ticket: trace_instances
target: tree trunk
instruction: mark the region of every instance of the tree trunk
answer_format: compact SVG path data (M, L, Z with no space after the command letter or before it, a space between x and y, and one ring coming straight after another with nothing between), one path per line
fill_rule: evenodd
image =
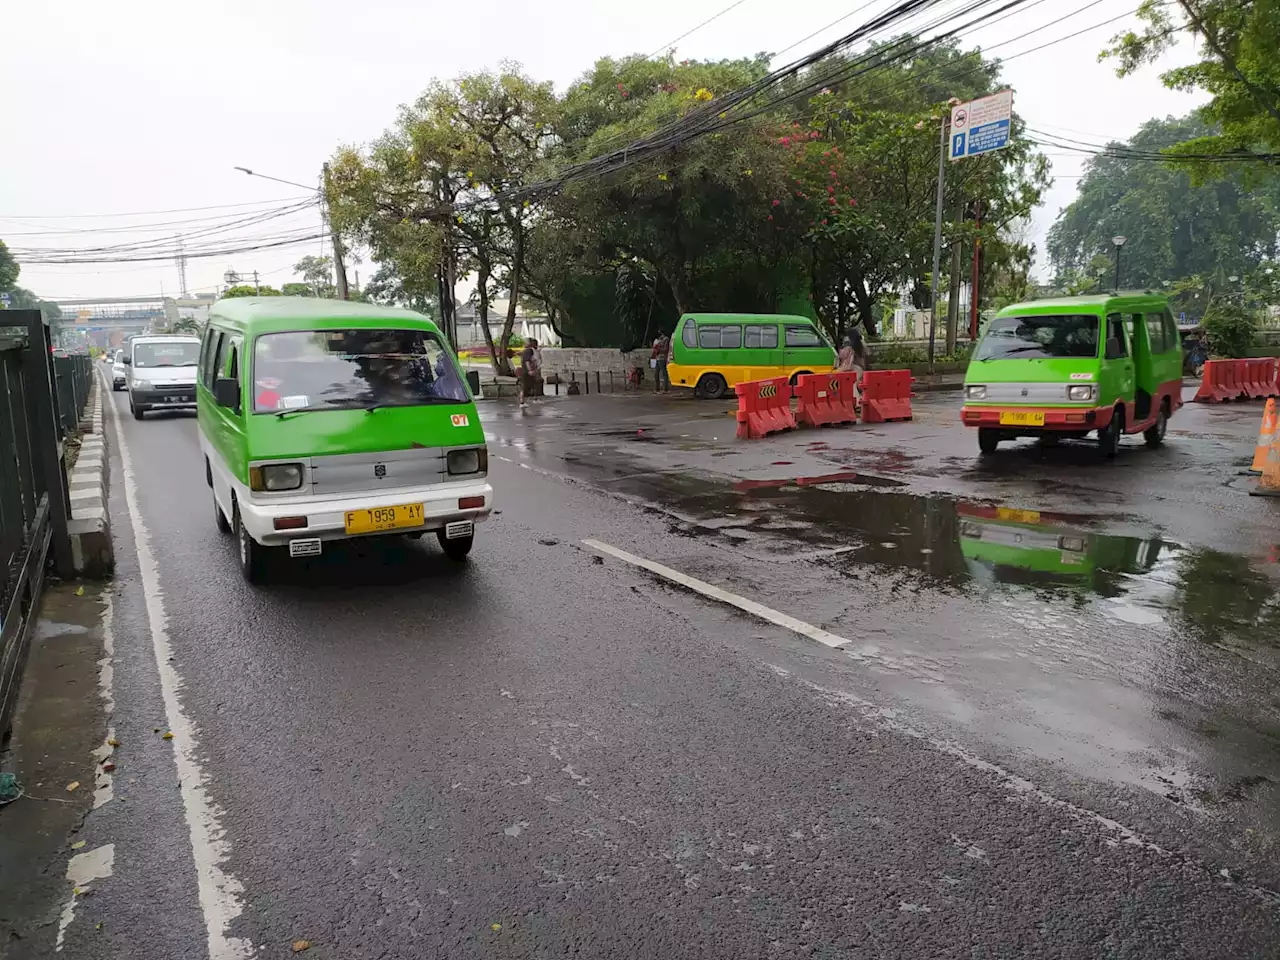
M510 276L510 284L508 306L500 341L500 358L509 374L511 370L508 352L518 308L520 284L523 265L523 226L518 221L513 227L514 237Z
M961 279L961 247L960 243L954 243L952 247L950 278L950 285L948 293L948 308L946 326L945 353L949 356L955 355L958 327Z
M478 303L477 314L489 353L491 362L495 375L505 375L499 361L488 319L489 311L489 304L488 285L491 271L487 264L481 263L477 269L478 281L477 289L478 295ZM511 369L507 363L507 370ZM506 360L505 356L501 359Z
M456 257L451 239L447 239L437 274L437 282L441 324L446 337L450 342L455 352L458 350L457 335L455 289L456 283Z
M849 308L847 287L842 277L837 286L836 345L838 350L845 339L848 325Z

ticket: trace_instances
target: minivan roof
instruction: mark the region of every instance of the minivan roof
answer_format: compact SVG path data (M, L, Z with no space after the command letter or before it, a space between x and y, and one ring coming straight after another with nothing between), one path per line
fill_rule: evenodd
M1168 300L1163 294L1140 292L1110 292L1068 297L1049 298L1013 304L1000 309L998 316L1005 316L1019 314L1042 314L1074 310L1093 313L1106 310L1111 307L1122 308L1126 306L1157 306L1163 308L1168 306Z
M332 329L347 326L370 327L393 321L400 324L408 322L438 332L438 328L430 318L413 311L358 302L319 298L271 296L223 299L216 302L211 309L210 322L218 322L231 327L256 332L280 332L304 329Z
M800 322L811 325L815 323L812 319L801 315L776 314L732 313L687 313L682 316L701 321L758 323L762 321L771 321Z

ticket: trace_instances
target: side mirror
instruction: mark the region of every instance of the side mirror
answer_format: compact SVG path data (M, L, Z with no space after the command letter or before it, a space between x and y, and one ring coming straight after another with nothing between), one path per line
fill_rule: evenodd
M122 363L126 366L131 366L131 357L127 355L122 357Z
M1105 359L1117 359L1121 358L1125 355L1119 339L1113 337L1106 340Z
M237 380L226 378L215 379L213 392L216 403L222 407L238 410L241 402L241 390Z

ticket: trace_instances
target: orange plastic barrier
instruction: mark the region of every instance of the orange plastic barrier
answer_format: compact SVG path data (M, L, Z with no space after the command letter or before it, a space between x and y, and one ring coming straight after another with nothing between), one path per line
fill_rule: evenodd
M832 372L824 374L799 375L794 391L798 401L796 418L799 423L815 427L832 424L847 423L856 423L858 418L857 372Z
M736 436L740 439L756 439L772 433L796 428L796 419L792 413L790 403L792 390L787 377L740 383L735 387L739 402Z
M909 370L871 370L864 373L862 380L862 423L875 423L912 419L911 399L915 396L910 389L914 381Z
M1242 393L1238 378L1238 367L1241 361L1231 360L1210 360L1204 364L1200 386L1192 402L1222 402L1236 399Z
M1239 361L1242 370L1241 385L1245 394L1248 398L1263 398L1269 395L1270 388L1274 385L1274 361L1267 359L1246 359Z

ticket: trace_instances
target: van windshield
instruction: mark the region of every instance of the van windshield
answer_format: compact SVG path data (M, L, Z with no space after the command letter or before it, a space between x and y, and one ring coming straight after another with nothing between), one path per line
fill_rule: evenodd
M433 333L411 329L355 329L269 334L258 337L254 351L254 411L265 412L316 407L348 409L469 402L469 394L450 355Z
M133 346L133 367L144 368L184 366L195 366L198 361L200 349L199 341L182 341L138 343Z
M1031 359L1054 358L1096 358L1098 354L1100 318L1095 315L1036 315L1019 317L998 317L992 320L974 356L974 360L988 360L1012 357Z

